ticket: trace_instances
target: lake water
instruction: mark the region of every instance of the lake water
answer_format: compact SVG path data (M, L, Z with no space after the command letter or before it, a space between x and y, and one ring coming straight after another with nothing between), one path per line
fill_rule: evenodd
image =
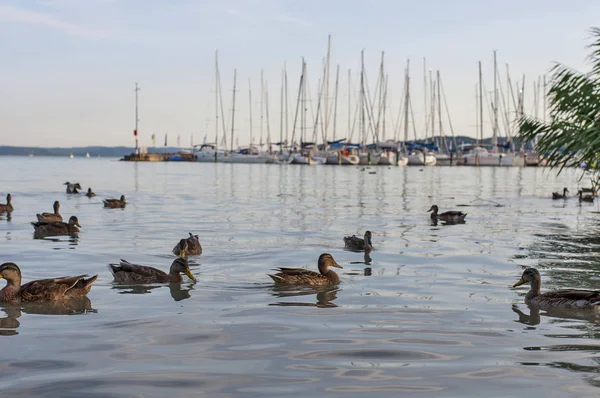
M600 395L600 324L594 317L530 312L523 302L527 288L511 289L527 265L541 270L544 289L575 287L600 289L600 223L599 204L548 199L551 193L567 186L576 193L578 174L571 170L556 178L553 171L535 168L416 168L250 165L177 163L128 163L105 159L83 159L0 157L3 173L0 196L11 191L15 209L10 220L0 218L1 262L13 261L21 267L24 281L84 273L100 274L87 299L76 303L17 307L0 303L0 391L2 396L87 397L161 397L370 396L506 397L511 396L579 397ZM106 264L123 259L167 270L174 257L171 248L189 232L198 233L205 253L192 258L196 285L186 278L180 285L128 287L114 285ZM317 257L327 251L342 265L340 286L327 289L276 289L265 273L277 266L316 268ZM60 200L62 216L77 215L83 228L77 238L33 239L32 222L37 212L52 211L53 200ZM465 224L432 226L427 211L431 205L468 212ZM375 249L369 256L344 250L343 235L363 234L366 229L372 230ZM99 194L94 198L65 195L64 181L77 181ZM127 209L103 209L101 198L127 195Z

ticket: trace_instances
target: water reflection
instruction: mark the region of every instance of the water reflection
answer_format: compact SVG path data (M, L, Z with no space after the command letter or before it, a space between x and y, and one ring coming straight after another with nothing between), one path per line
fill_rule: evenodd
M22 313L40 315L75 315L98 312L92 306L91 300L87 297L82 297L74 299L47 302L14 304L10 303L0 303L0 310L7 315L4 317L0 317L0 336L10 336L18 334L17 330L21 325L19 319L22 315Z
M67 242L72 243L76 245L79 239L78 233L68 234L51 234L35 231L33 235L33 239L43 240L47 240L55 242ZM59 238L64 237L66 238Z
M301 288L289 286L279 286L275 285L272 289L272 295L279 298L283 298L316 295L316 303L310 302L296 302L289 301L283 302L281 301L269 304L272 306L311 306L321 308L330 308L339 307L333 302L337 297L337 292L341 290L337 287L307 288Z
M528 310L528 313L521 311L518 306L513 304L512 307L512 311L518 315L518 320L514 321L532 326L539 325L541 321L541 316L551 318L555 321L568 320L581 320L596 323L600 323L600 315L592 311L577 310L553 309L545 310L541 313L540 309L534 306L527 306Z
M111 288L119 291L119 294L148 294L154 289L166 287L164 284L133 284L129 285L123 284L114 284ZM178 283L169 283L168 286L171 296L176 301L180 301L191 297L190 292L193 288L193 284L180 282Z
M6 212L8 213L4 213L0 214L0 220L7 220L5 221L10 222L12 219L12 212Z

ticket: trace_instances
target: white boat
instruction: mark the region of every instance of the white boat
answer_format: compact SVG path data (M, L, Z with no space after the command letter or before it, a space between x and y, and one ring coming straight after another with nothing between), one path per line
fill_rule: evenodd
M69 158L74 158L74 157L73 153L70 153Z
M408 157L402 154L399 154L398 157L396 164L399 166L404 166L408 165Z
M407 164L413 166L434 166L436 163L436 157L432 153L420 151L412 151L408 156Z
M476 146L470 152L463 154L457 163L458 164L466 166L484 166L501 167L524 166L524 157L510 153L505 153L491 152L482 147Z
M346 165L358 165L360 161L359 157L357 155L351 154L346 151L339 151L335 152L328 153L326 160L326 164L339 165L337 164Z
M90 158L90 154L88 153L86 153L86 158Z
M453 156L443 153L437 153L434 155L436 159L436 165L439 166L451 166L456 160L456 156L452 155Z
M221 150L217 150L214 145L210 144L204 144L199 147L195 146L194 149L194 155L197 162L221 162L225 156L225 152Z
M364 153L359 153L359 165L378 165L381 157L381 154L376 152L362 152Z
M253 146L250 150L243 150L240 152L231 152L225 153L223 157L220 161L224 163L264 163L275 163L276 159L274 156L267 153L262 153L257 151Z

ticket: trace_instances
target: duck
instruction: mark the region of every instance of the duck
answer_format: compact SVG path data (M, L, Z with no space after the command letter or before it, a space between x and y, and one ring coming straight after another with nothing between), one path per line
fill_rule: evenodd
M600 303L600 291L572 289L560 290L552 291L541 293L541 277L539 271L534 268L526 268L519 281L512 286L516 287L530 282L531 287L525 298L525 303L545 310L552 309L598 310Z
M581 190L578 191L579 198L579 202L592 202L594 201L594 197L589 195L583 196L583 191Z
M552 194L552 198L555 199L566 199L568 198L567 193L570 191L566 188L567 187L563 188L563 193L561 194L557 192L553 192Z
M363 250L368 251L373 250L372 243L372 232L367 230L364 235L364 238L360 238L355 236L356 235L351 236L347 236L343 238L345 243L345 248L352 250Z
M66 193L69 194L77 194L81 193L77 190L79 189L82 189L81 185L78 183L74 183L66 182L62 185L66 185Z
M595 187L589 188L584 188L586 187L580 189L585 193L583 194L591 194L592 198L593 197L597 196L597 192Z
M86 279L87 274L49 279L35 280L21 286L21 271L15 263L10 262L0 265L0 278L7 281L6 286L0 290L0 302L31 302L54 301L79 298L86 296L90 290L92 285L97 280L98 274Z
M70 216L68 223L62 222L45 222L47 221L32 222L36 234L45 235L66 235L75 233L79 232L80 225L76 216Z
M91 186L89 189L88 187L87 193L85 195L89 198L96 196L96 194L92 191Z
M9 213L13 211L12 201L12 197L10 193L8 193L6 197L6 204L0 204L0 213Z
M53 213L49 213L45 212L40 214L39 213L36 215L39 222L61 222L63 221L63 217L61 216L59 212L60 204L58 200L54 202L53 207L54 211Z
M196 279L190 269L187 261L185 258L185 251L187 248L184 243L183 255L173 261L170 268L169 273L163 271L153 267L133 264L125 260L121 259L120 264L109 264L109 269L113 276L116 282L125 283L178 283L183 281L181 274L182 272L196 283Z
M174 247L171 251L176 255L180 255L181 250L184 246L184 241L187 246L185 253L187 255L198 255L202 254L202 247L199 241L199 235L194 235L189 231L189 237L185 239L181 239Z
M467 214L460 211L449 211L439 214L438 213L439 209L437 205L432 205L428 212L432 212L431 214L431 218L437 220L447 221L454 222L459 222L464 221Z
M109 208L125 208L126 204L125 197L124 195L121 195L120 199L107 199L103 200L104 206L104 207Z
M339 284L340 280L338 275L334 271L329 269L329 267L333 267L343 269L334 259L330 253L324 253L319 256L318 263L319 272L312 271L302 268L277 268L278 273L274 274L267 274L276 284L293 285L308 285L313 286L334 285Z

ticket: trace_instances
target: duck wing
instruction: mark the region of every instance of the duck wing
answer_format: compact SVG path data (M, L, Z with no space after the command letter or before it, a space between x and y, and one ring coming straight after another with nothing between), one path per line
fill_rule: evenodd
M344 237L345 246L348 248L359 249L364 249L365 245L364 239L362 238L357 237L354 235L352 236L348 236Z
M328 283L327 278L317 272L308 270L301 268L277 268L278 273L274 274L268 274L268 276L272 278L274 282L285 284L296 284L319 285Z
M109 269L117 282L135 282L148 283L159 282L157 283L167 282L169 278L167 273L161 270L152 267L133 264L125 260L121 260L120 264L109 264Z
M21 301L24 302L52 301L64 299L66 292L78 283L80 279L86 277L87 274L75 276L31 281L21 286L17 294Z
M563 290L560 290L543 293L541 296L551 299L553 298L560 299L564 299L577 301L580 300L584 300L592 302L600 302L600 291L587 290L573 289L567 289Z
M62 222L63 220L62 216L60 214L50 213L45 212L40 214L36 214L37 218L39 222Z

